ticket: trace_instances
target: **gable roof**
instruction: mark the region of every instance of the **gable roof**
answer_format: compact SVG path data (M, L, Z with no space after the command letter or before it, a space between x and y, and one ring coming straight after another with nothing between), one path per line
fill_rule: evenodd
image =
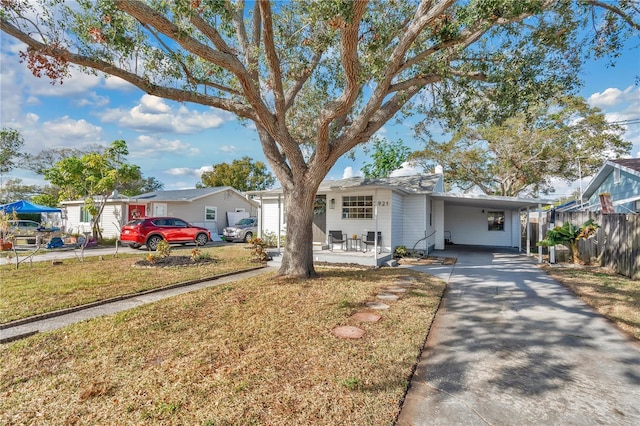
M257 207L258 203L248 198L242 193L230 186L224 186L220 187L215 187L197 188L177 190L164 190L156 191L129 197L120 195L112 195L107 202L193 202L202 198L221 193L227 192L232 192L244 199L252 205ZM84 200L75 200L73 201L65 201L61 203L62 205L80 204L84 203Z
M423 175L418 175L382 178L370 178L356 177L333 180L326 180L321 183L316 193L321 194L335 191L350 190L361 188L374 189L379 188L390 189L409 194L429 194L436 190L437 186L442 184L442 174L427 174ZM258 191L250 191L249 193L254 195L263 194L280 194L284 191L280 187L272 190Z
M585 189L583 193L583 199L589 199L598 189L609 175L617 168L630 174L636 176L640 181L640 158L636 158L632 159L627 159L607 160Z
M171 202L182 201L186 201L191 202L199 199L205 197L229 190L236 192L241 195L237 190L229 186L224 186L222 187L215 187L197 188L177 190L163 190L151 192L130 197L132 199L138 200L161 201Z

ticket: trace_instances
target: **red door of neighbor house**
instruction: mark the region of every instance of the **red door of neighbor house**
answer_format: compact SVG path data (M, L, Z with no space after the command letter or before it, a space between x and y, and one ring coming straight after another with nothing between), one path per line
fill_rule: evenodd
M138 218L144 217L146 216L146 212L145 205L129 205L128 216L128 221Z

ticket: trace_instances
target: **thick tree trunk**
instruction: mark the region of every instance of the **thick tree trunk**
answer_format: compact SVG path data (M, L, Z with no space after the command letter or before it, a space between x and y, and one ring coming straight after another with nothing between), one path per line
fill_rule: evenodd
M313 264L313 209L316 192L315 188L312 190L305 185L301 183L289 190L283 187L286 210L286 239L282 262L278 275L284 276L308 278L316 275Z

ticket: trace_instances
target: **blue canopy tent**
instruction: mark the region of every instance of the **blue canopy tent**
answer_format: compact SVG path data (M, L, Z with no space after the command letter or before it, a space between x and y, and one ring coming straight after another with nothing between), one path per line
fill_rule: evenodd
M15 202L2 205L0 205L0 211L4 211L5 213L10 214L14 212L18 214L48 213L60 213L63 211L61 209L35 204L24 200L20 200Z

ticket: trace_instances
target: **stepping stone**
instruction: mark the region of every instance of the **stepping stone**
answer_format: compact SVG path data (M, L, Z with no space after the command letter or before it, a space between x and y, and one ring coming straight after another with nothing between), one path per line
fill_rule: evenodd
M377 314L369 312L358 312L350 317L355 321L366 322L376 322L380 320L381 316Z
M379 310L383 310L388 309L391 307L390 306L381 302L377 302L373 301L375 302L368 302L367 301L366 306L372 309Z
M379 299L383 300L396 301L399 299L399 296L394 294L388 293L379 293L376 297Z
M383 290L386 292L393 293L404 293L407 291L406 288L398 287L399 286L396 286L392 287L387 287Z
M414 283L410 281L394 281L392 284L396 286L404 286L408 287L413 285Z
M365 333L365 331L357 327L353 326L338 326L333 329L332 332L335 336L342 338L353 339L358 339L362 338Z
M416 281L416 278L412 276L401 276L403 277L398 277L399 280L410 281Z

